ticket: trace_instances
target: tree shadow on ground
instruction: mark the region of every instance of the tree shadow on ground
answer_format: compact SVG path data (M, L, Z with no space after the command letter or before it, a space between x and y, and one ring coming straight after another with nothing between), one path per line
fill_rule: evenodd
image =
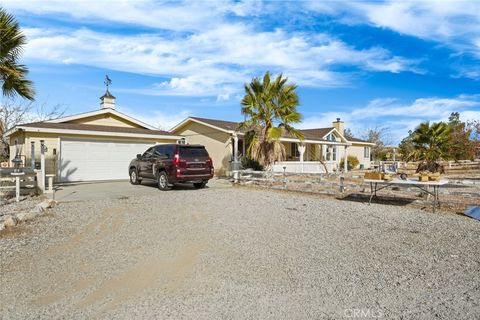
M396 197L384 195L378 195L373 197L371 203L379 204L383 204L399 206L406 206L411 204L417 200L417 199L410 198ZM368 204L370 198L370 194L362 194L354 193L338 199L344 201L362 202L363 203Z

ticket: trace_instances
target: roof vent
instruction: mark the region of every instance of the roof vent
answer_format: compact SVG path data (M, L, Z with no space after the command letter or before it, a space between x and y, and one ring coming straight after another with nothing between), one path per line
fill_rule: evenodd
M106 86L106 90L105 94L101 97L100 96L101 104L100 102L101 108L101 109L112 108L110 109L115 109L115 98L109 91L109 86L111 85L112 81L107 74L105 77L104 83Z
M114 109L115 109L115 96L114 96L110 93L108 89L107 89L105 93L101 98L100 96L101 104L100 102L101 109L109 108Z

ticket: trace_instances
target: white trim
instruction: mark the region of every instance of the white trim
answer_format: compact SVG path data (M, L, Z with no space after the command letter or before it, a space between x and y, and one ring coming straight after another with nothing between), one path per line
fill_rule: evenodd
M377 145L375 143L367 142L351 141L350 142L354 147L357 144L364 146L373 146Z
M343 142L350 143L350 141L348 141L348 139L343 136L336 128L332 128L332 130L330 130L327 134L322 137L323 138L324 138L329 135L329 134L333 132L337 133L340 138Z
M4 135L7 137L13 133L21 129L26 132L59 133L79 135L95 135L100 136L123 137L145 138L168 139L173 140L177 140L183 136L177 135L168 135L148 134L126 133L117 132L95 131L78 130L62 129L46 128L30 127L18 126L11 130Z
M108 108L77 114L56 119L44 121L46 123L62 123L79 119L84 118L110 113L114 115L129 121L145 128L152 130L159 130L155 127L136 119L129 116L116 110Z

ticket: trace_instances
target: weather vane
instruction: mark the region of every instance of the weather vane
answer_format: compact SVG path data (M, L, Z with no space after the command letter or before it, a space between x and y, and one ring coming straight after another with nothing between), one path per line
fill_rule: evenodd
M107 74L105 77L104 83L106 86L107 88L107 92L109 88L109 85L111 85L112 81Z

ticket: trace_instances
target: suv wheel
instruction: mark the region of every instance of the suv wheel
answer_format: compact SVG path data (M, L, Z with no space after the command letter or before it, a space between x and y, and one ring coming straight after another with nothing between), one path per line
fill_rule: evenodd
M137 172L135 169L131 169L133 170L130 170L130 183L133 185L137 185L141 183L141 179L139 179Z
M200 189L205 187L207 183L206 181L201 181L203 182L193 183L193 184L196 189Z
M161 171L159 174L158 179L158 188L163 191L171 190L170 189L170 188L167 175L165 171Z

